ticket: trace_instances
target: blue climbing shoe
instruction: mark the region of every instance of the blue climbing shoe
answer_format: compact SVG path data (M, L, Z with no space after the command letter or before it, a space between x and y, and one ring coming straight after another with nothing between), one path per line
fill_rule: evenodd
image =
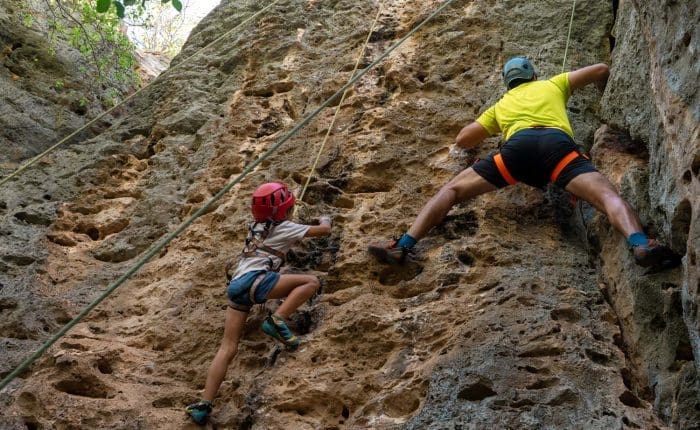
M285 321L281 316L274 314L265 319L261 326L262 331L274 338L284 343L289 349L296 349L300 342L299 338L290 330Z
M197 424L202 425L205 423L208 417L212 410L212 403L206 400L202 400L186 407L186 412Z
M682 263L682 257L669 248L659 244L655 240L651 239L646 245L641 245L633 246L632 250L636 264L642 267L650 268L655 272L676 267Z

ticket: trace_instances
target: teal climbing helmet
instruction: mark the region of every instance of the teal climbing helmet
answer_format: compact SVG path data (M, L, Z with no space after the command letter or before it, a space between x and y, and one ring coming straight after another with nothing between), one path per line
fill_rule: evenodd
M535 70L533 65L525 57L514 57L507 61L504 66L502 72L503 80L507 88L510 88L511 83L516 80L521 80L530 81L535 75Z

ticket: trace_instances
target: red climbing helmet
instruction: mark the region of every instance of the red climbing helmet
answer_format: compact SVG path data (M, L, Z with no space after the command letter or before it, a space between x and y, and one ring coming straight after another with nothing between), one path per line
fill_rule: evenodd
M276 182L271 182L261 185L254 191L251 204L251 209L254 219L258 222L264 222L268 220L278 221L282 221L286 218L288 210L294 206L296 200L294 195L284 184Z

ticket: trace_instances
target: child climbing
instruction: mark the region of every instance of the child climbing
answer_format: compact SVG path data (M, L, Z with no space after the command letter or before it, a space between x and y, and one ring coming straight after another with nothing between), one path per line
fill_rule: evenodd
M224 334L221 345L209 367L202 400L187 407L186 412L197 424L203 424L212 410L212 402L225 376L228 365L236 355L240 336L252 305L264 303L268 299L286 298L275 313L265 319L261 327L262 331L285 344L290 350L298 347L300 340L289 328L286 323L287 318L316 292L321 284L316 276L304 274L283 274L277 273L286 260L286 254L293 244L305 237L311 237L329 235L331 231L331 217L321 217L319 225L303 225L289 221L295 201L294 194L283 184L274 182L260 185L253 194L251 208L254 220L250 225L244 248L237 266L230 278L227 290L229 305L226 311Z
M548 80L538 81L534 67L526 58L518 57L510 59L504 66L502 76L508 91L498 102L489 108L475 121L463 128L456 138L456 147L473 148L493 134L502 132L506 141L500 151L490 155L464 170L444 186L423 208L407 232L398 239L384 244L370 245L369 252L381 263L402 265L417 242L426 235L431 228L440 223L455 204L518 182L540 187L552 182L591 204L605 215L615 229L626 237L636 263L641 266L662 269L677 266L681 262L680 257L667 247L646 236L637 215L629 204L622 199L608 179L597 171L587 156L581 153L573 139L573 133L566 111L566 104L572 92L592 83L605 84L610 73L606 64L596 64L556 76Z

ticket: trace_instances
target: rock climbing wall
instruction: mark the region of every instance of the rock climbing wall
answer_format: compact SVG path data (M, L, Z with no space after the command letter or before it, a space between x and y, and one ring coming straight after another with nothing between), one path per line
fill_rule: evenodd
M86 79L86 73L81 71L88 67L82 54L68 43L68 36L51 29L49 22L55 19L58 25L71 26L76 24L52 12L42 0L0 0L0 98L0 141L3 150L0 154L0 171L4 175L11 172L18 167L20 162L44 150L85 123L106 108L100 101L123 94L130 88L124 83L120 88L103 86L95 79ZM83 140L103 130L109 125L109 121L101 121L77 136L75 141ZM104 73L111 73L107 64Z
M615 47L612 53L612 74L602 101L604 126L597 132L593 153L598 165L618 186L627 199L640 210L642 221L653 235L671 246L685 258L681 269L657 274L648 274L631 266L623 257L627 252L623 243L609 239L614 236L607 223L600 219L589 220L591 239L600 253L601 279L605 293L620 319L624 345L632 375L630 384L637 395L654 404L658 415L666 422L677 428L697 428L700 418L700 381L696 359L700 354L700 317L698 313L698 266L696 262L700 233L698 222L698 172L700 160L698 85L700 62L698 48L700 12L693 2L670 2L664 5L638 1L620 1L614 31Z
M689 250L682 269L646 276L633 265L620 237L586 205L572 206L560 191L514 186L459 205L418 247L418 263L399 275L369 260L365 245L404 232L424 202L460 169L498 146L498 138L489 139L476 152L453 158L447 154L457 132L504 92L498 69L507 58L521 53L532 58L543 78L560 72L571 8L570 1L459 0L359 81L342 104L334 103L208 211L0 394L2 428L188 428L183 406L198 398L208 366L222 337L225 306L223 265L239 251L244 237L248 196L261 181L281 180L298 190L309 175L310 163L338 108L340 116L298 213L301 221L312 222L326 212L335 218L331 237L307 241L290 252L289 270L316 273L323 281L323 291L291 319L304 342L297 352L284 351L258 329L277 302L251 312L237 355L215 403L212 428L297 429L552 428L692 428L697 422L694 337L677 333L696 321L697 268ZM164 75L100 136L60 150L0 192L3 242L0 246L0 377L15 366L126 270L155 242L177 226L347 81L380 2L383 10L362 62L363 68L439 6L439 1L389 0L381 2L285 0L240 34L232 35L180 69ZM678 217L666 217L671 185L685 177L672 139L662 126L643 140L643 128L658 122L640 119L633 130L622 96L648 108L664 99L656 90L664 78L650 28L662 15L649 9L644 21L635 2L623 2L617 12L613 75L604 95L592 87L575 95L568 106L577 137L664 238L679 225L686 237L673 246L698 245L688 232L694 219L689 208ZM609 34L614 18L611 2L599 1L577 6L568 68L611 60ZM262 7L254 1L224 1L195 30L175 65ZM656 79L637 79L615 62L644 49L645 62L633 64ZM676 133L697 141L697 116L674 105L684 115ZM659 314L665 326L650 337L650 322ZM648 114L666 122L665 109ZM646 293L643 305L627 299ZM693 24L692 13L674 12ZM649 178L665 181L666 193ZM692 169L687 187L698 185ZM697 205L689 188L687 207Z

